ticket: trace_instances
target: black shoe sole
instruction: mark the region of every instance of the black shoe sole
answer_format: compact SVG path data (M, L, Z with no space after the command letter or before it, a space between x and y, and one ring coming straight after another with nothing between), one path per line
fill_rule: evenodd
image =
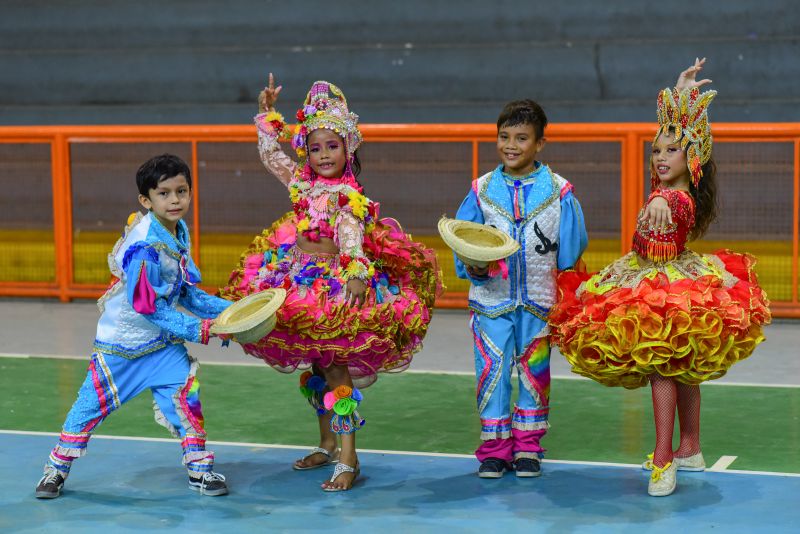
M542 473L541 472L541 471L536 472L524 471L516 471L516 476L520 478L533 478L540 477Z

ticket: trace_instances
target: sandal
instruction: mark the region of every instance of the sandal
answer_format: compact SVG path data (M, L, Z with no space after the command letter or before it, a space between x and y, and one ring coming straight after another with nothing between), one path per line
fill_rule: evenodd
M340 450L337 448L332 451L329 451L321 447L315 447L304 457L296 461L293 465L293 469L298 471L311 470L319 468L336 463L338 463L339 459ZM327 458L325 462L305 467L301 466L298 466L297 462L304 461L315 454L322 454Z
M356 480L360 473L360 466L358 462L355 467L355 468L340 462L336 466L333 474L328 483L332 483L342 474L347 472L354 473L353 481L350 488L342 488L330 486L324 486L322 489L327 492L334 492L347 491L352 488L356 481Z

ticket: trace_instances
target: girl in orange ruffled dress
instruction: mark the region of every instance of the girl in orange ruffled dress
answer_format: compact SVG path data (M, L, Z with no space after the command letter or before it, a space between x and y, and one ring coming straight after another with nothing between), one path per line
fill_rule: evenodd
M358 116L348 110L346 98L337 87L327 82L314 82L296 118L298 123L292 142L300 161L296 164L282 151L279 142L286 132L283 118L273 107L280 91L270 74L269 86L259 95L259 114L254 118L258 131L260 156L266 168L287 186L294 209L254 239L221 295L233 300L270 288L281 287L287 290L285 302L277 312L277 327L258 343L242 345L245 351L283 372L312 368L300 376L300 388L319 417L320 445L293 465L299 471L337 463L332 477L321 486L326 491L349 490L359 473L354 434L365 422L356 409L363 398L357 387L365 387L376 381L378 371L397 372L406 369L426 333L436 295L443 289L434 251L410 240L395 220L378 217L378 205L366 197L357 179L361 167L356 153L362 138L357 126ZM337 450L337 434L341 440L341 451Z
M608 386L621 386L632 389L651 384L657 444L643 467L652 471L647 492L654 496L667 496L676 489L676 470L701 471L706 468L700 447L700 383L723 376L731 365L749 356L763 339L762 326L770 322L769 303L754 274L754 257L725 250L703 256L685 248L686 241L703 235L716 215L716 167L711 157L712 139L706 111L716 91L699 92L699 88L711 80L695 81L705 58L679 75L675 90L664 89L658 96L659 128L654 139L651 160L652 191L639 217L632 251L594 275L569 271L559 276L559 301L550 315L554 340L575 371ZM676 451L671 450L676 407L680 426L680 445Z

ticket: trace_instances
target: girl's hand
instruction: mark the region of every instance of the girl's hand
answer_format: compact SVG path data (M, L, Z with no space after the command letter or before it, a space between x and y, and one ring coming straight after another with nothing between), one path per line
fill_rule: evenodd
M465 265L467 272L473 277L479 278L484 277L488 275L488 267L480 267L469 265Z
M268 86L263 89L259 95L258 99L259 109L259 113L263 113L268 110L274 110L274 105L283 86L274 87L274 78L271 72L269 76Z
M366 297L365 292L366 294L367 287L366 283L361 280L356 278L352 278L347 283L345 295L345 300L352 306L360 306L364 304Z
M643 222L647 221L650 230L658 234L666 231L667 227L673 223L671 215L671 210L666 199L660 196L655 196L648 204L638 222Z
M675 86L679 92L687 89L691 89L695 87L700 87L713 81L709 79L705 79L697 81L696 76L702 68L707 58L700 59L696 58L694 65L681 72Z

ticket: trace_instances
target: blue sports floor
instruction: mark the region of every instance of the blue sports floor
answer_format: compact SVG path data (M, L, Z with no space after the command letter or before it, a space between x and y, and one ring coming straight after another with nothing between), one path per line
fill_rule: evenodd
M679 473L678 491L669 498L653 498L646 495L647 474L637 466L544 462L544 475L537 479L518 479L509 473L502 480L482 480L475 475L476 461L470 457L361 452L362 482L348 493L324 494L318 484L332 468L296 473L290 463L302 453L299 449L251 444L212 444L217 456L217 470L226 476L232 493L222 497L201 496L187 488L178 441L93 437L87 456L77 460L60 499L39 501L32 494L44 461L57 436L53 434L4 432L0 432L0 472L6 474L0 487L0 532L131 532L179 530L189 532L301 532L305 531L392 532L555 532L793 532L800 517L800 476L727 472Z

